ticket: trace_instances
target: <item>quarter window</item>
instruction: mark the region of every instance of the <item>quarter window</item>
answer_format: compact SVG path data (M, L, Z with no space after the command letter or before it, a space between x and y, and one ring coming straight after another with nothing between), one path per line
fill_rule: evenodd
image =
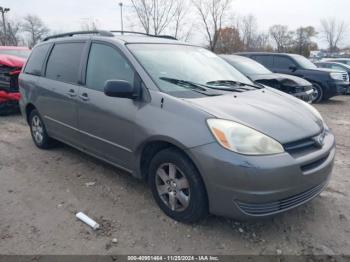
M41 75L42 67L43 67L43 63L47 54L50 45L46 44L45 45L41 45L33 49L32 54L31 54L24 71L25 73L39 76Z
M59 43L54 46L47 64L46 77L55 80L70 83L78 83L80 65L84 46L85 43Z
M91 47L87 68L86 79L86 87L99 91L104 91L104 85L107 80L123 80L127 81L132 85L134 84L134 80L135 72L127 61L117 50L110 46L102 44L93 43Z

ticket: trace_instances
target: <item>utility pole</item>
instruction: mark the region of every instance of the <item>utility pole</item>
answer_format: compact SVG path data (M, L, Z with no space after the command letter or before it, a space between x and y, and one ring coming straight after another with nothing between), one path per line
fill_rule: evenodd
M120 12L121 22L121 27L122 35L124 30L123 21L123 4L121 1L119 4L120 8Z
M6 45L7 41L7 34L5 17L5 13L11 11L9 10L11 9L7 8L0 7L0 11L2 14L2 19L4 34L4 45Z

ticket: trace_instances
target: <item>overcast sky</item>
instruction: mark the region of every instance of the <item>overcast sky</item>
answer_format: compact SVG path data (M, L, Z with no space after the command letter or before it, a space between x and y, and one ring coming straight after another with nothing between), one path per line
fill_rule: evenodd
M9 14L10 18L18 18L29 13L35 14L41 17L50 29L61 32L65 31L81 29L81 24L89 20L97 20L100 28L109 29L120 29L119 7L118 4L121 0L16 0L0 0L0 6L12 8ZM300 26L306 26L311 25L320 30L320 18L335 17L346 22L350 25L350 0L234 0L232 8L232 12L238 15L252 14L258 19L259 30L267 30L272 24L283 24L288 25L291 29L295 29ZM132 20L132 9L128 0L122 0L125 7L125 13L129 15L127 20ZM350 32L346 40L342 45L350 45ZM322 41L318 39L318 43L322 45Z

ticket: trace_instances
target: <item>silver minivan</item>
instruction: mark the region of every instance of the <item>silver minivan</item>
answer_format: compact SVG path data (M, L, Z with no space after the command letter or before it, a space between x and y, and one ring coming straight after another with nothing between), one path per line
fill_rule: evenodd
M21 110L30 127L33 140L37 147L47 149L60 141L127 171L136 177L148 182L158 205L166 214L176 220L189 223L201 219L209 213L240 219L246 219L273 215L303 204L317 196L327 185L332 170L335 154L335 139L319 113L314 107L278 90L253 83L222 59L206 49L177 41L168 37L131 34L120 34L103 31L65 33L48 38L34 48L19 78L21 96Z

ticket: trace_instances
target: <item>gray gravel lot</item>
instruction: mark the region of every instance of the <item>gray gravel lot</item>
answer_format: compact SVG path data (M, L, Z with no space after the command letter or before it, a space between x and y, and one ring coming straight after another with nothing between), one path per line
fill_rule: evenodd
M31 140L28 128L20 116L0 117L0 254L197 254L344 254L350 255L350 192L350 96L344 96L316 106L321 112L337 138L338 148L335 167L330 185L318 198L306 205L275 217L256 222L240 223L229 219L212 216L195 225L184 225L167 218L157 207L146 185L121 171L83 154L76 150L63 145L48 151L41 151L34 146ZM101 230L94 231L74 218L76 211L82 211L94 218L103 225ZM117 243L112 242L113 237L117 239Z

